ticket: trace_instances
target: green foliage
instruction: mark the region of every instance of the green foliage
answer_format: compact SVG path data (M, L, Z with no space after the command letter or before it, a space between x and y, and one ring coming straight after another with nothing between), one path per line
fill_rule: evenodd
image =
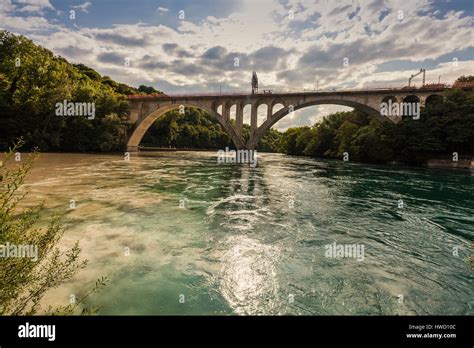
M279 152L280 150L280 144L282 136L282 133L275 129L270 129L262 138L257 146L257 150L261 152ZM248 125L248 129L250 130L250 128Z
M284 149L286 154L295 155L301 155L305 149L307 142L311 137L311 131L310 127L301 127L299 128L290 128L285 132L284 132L280 141L280 148Z
M384 163L392 161L396 161L412 164L420 164L433 157L451 157L453 152L457 152L461 156L472 156L474 152L474 92L457 89L446 91L443 99L436 102L428 103L421 113L420 120L405 118L397 125L371 117L358 111L341 112L326 116L324 120L310 128L306 127L292 128L283 133L279 147L280 151L289 154L322 157L342 158L344 152L349 152L351 160L366 162ZM465 76L458 79L465 82L474 80L472 76Z
M21 192L21 187L37 155L36 151L19 165L10 163L13 155L17 152L20 143L8 151L5 155L5 161L0 163L0 245L31 246L37 250L37 259L29 257L0 257L0 315L32 315L41 310L40 302L47 291L58 286L71 278L80 269L85 267L88 262L79 260L80 249L77 241L71 249L60 251L57 245L64 232L56 216L44 227L39 223L43 209L43 205L39 205L29 209L20 209L18 206L28 193ZM99 284L73 304L62 307L54 308L49 307L46 313L55 314L74 314L84 303L85 299L105 285L106 279L101 279ZM86 314L94 313L95 309L85 308L81 313Z
M402 161L410 163L420 163L431 157L442 156L452 156L452 152L456 152L461 156L468 156L474 154L474 93L469 91L455 90L446 91L444 101L427 106L422 111L420 120L405 119L399 125L395 127L394 138L396 143L395 146L399 150L398 157Z
M163 93L159 91L154 88L155 87L150 86L140 85L138 89L139 92L146 94L160 94Z
M196 148L209 149L224 148L227 146L232 147L232 142L227 134L218 121L212 118L204 110L193 108L186 108L184 114L180 114L178 110L174 110L167 113L161 117L152 125L143 138L142 144L149 146L187 148Z
M136 89L116 82L107 77L103 77L94 70L82 64L72 65L63 58L54 56L49 50L36 45L31 41L22 36L17 36L2 30L0 34L0 123L0 146L4 147L22 135L25 141L25 147L30 149L36 146L45 151L109 151L120 150L124 146L127 124L128 104L124 95L141 93ZM95 119L89 120L84 117L59 117L55 115L55 104L65 100L72 102L94 102L96 111Z
M474 82L474 77L473 75L465 76L464 75L460 77L455 81L460 82Z

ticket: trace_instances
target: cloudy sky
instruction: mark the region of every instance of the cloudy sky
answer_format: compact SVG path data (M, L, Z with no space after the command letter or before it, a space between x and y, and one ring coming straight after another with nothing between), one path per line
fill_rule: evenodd
M250 81L252 70L258 71L261 88L277 91L310 89L357 88L406 85L409 76L425 67L427 83L438 82L440 75L442 82L451 83L462 74L474 74L474 0L298 0L237 0L233 1L203 0L93 0L85 1L63 0L0 0L0 28L23 34L72 62L85 64L114 79L135 86L146 84L168 93L235 91L250 91ZM280 129L301 125L311 125L325 114L346 108L338 106L323 105L301 110L283 119L275 127Z

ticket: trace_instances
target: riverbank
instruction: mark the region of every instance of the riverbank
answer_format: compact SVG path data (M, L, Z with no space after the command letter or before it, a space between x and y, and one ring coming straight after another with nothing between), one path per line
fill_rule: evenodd
M455 161L445 158L433 158L417 165L394 161L383 163L376 163L352 161L350 162L364 165L383 165L402 168L418 168L441 169L461 171L466 170L474 172L474 157L469 157L467 156ZM218 149L181 148L152 147L147 146L139 148L140 152L148 153L159 152L207 152L211 153L214 152L217 154ZM279 152L270 152L258 151L258 153L265 154L275 154L295 157L319 160L338 160L337 158L327 157L315 157L300 155L289 155ZM62 154L105 155L112 155L123 154L119 152L93 152L89 153L73 152L40 152L40 154L44 153L51 154ZM0 161L4 158L3 153L0 153Z
M426 166L429 168L434 168L457 169L468 169L472 171L474 171L474 159L470 158L472 159L461 159L457 161L453 161L452 159L431 159L426 162Z
M170 148L163 147L159 147L147 146L143 147L139 146L139 150L141 151L148 152L154 152L158 151L169 152L186 151L207 152L213 152L218 150L213 149L209 149L189 148L182 148L168 147Z

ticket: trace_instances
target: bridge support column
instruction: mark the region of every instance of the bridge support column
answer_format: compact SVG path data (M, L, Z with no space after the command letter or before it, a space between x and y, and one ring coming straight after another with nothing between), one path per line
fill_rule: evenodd
M231 105L227 102L222 104L222 115L225 121L229 122L230 120L230 109Z
M138 121L139 117L139 111L141 111L137 108L132 108L130 111L129 115L128 120L127 120L129 124L134 124Z
M139 152L139 147L137 146L127 146L127 152Z
M236 132L238 137L241 138L242 138L243 126L243 107L242 103L238 103L236 107Z
M254 103L252 103L251 106L251 120L250 131L251 135L255 133L257 129L257 108L258 106Z
M272 113L272 109L273 109L271 104L267 104L267 118L265 119L269 120L271 119Z

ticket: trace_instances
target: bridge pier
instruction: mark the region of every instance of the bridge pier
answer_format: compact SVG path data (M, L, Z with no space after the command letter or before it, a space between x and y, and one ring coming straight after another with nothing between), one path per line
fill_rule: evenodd
M243 126L243 107L242 103L238 103L236 107L236 133L239 138L243 137L242 136Z
M255 102L251 104L251 117L250 131L251 135L254 134L257 129L257 122L258 112L256 103Z
M224 121L229 122L230 120L230 110L231 106L230 102L224 102L222 106L222 114Z
M127 152L139 152L139 147L137 146L127 146Z

